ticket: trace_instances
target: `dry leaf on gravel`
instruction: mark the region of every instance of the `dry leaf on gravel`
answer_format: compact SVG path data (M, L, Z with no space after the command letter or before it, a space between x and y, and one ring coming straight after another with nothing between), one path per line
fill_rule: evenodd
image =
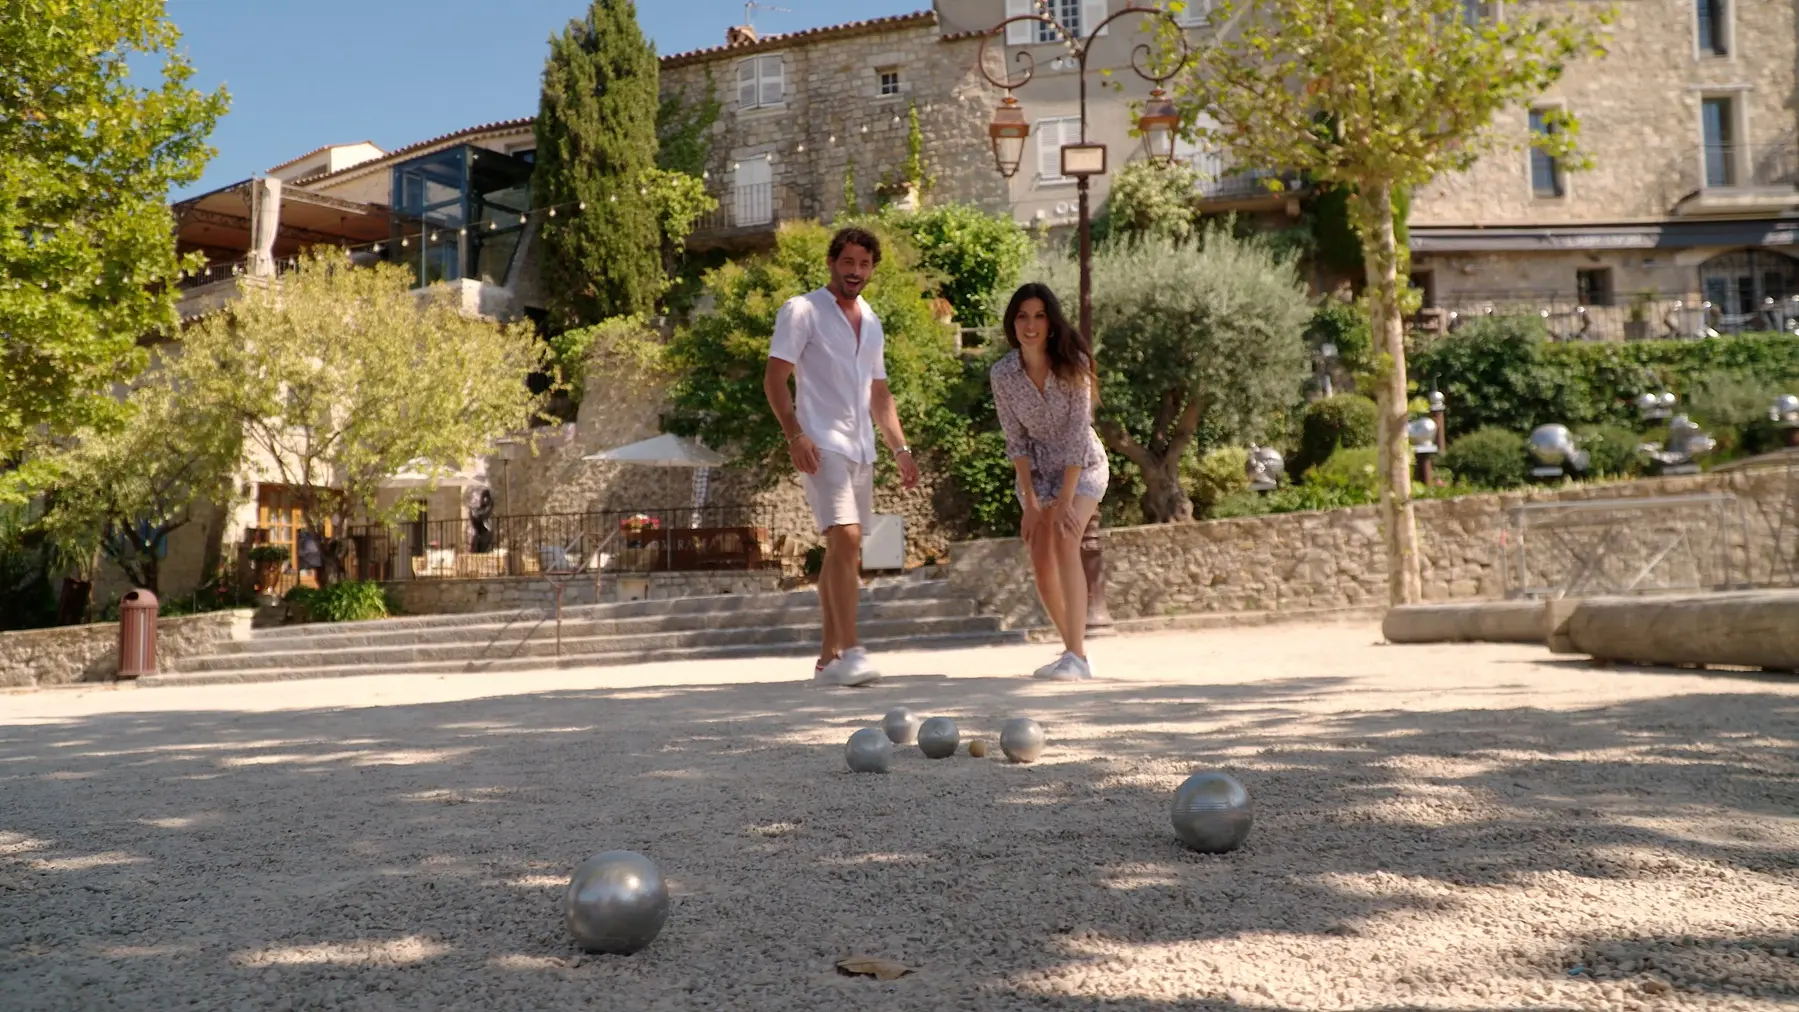
M912 971L910 968L896 961L879 957L865 957L856 956L839 960L836 965L838 971L847 975L870 975L881 981L894 980Z

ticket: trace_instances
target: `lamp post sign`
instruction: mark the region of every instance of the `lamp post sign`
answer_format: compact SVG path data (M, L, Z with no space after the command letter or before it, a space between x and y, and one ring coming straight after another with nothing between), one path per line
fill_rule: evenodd
M1142 16L1180 24L1167 10L1135 5L1126 6L1094 25L1081 25L1082 32L1072 32L1038 0L1036 12L1007 18L986 31L977 58L977 69L990 84L1006 92L988 127L997 171L1009 181L1018 173L1030 133L1029 121L1013 92L1032 81L1037 61L1027 46L1016 50L1017 72L996 77L987 64L987 46L996 38L1003 38L1009 26L1030 23L1047 27L1068 51L1076 66L1079 92L1079 141L1061 146L1059 154L1061 176L1076 179L1078 199L1079 328L1091 347L1094 337L1092 324L1090 179L1108 172L1108 148L1088 138L1087 75L1091 47L1108 25L1128 16ZM1148 159L1172 164L1181 116L1161 86L1184 68L1192 53L1181 33L1181 56L1165 73L1156 73L1149 62L1152 51L1147 43L1133 48L1129 66L1153 87L1136 121ZM1083 565L1089 586L1089 627L1103 627L1113 624L1106 607L1096 513L1082 542Z

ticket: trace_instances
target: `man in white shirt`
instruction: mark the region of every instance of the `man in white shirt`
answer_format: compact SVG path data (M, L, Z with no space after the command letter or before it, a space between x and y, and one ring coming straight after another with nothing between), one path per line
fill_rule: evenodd
M823 627L821 652L813 673L816 683L843 686L867 685L879 679L858 639L856 625L862 531L871 523L876 425L896 457L905 488L916 487L920 474L905 440L884 366L884 335L879 320L861 296L882 256L878 239L866 230L846 227L834 236L829 249L830 282L827 287L789 300L778 313L764 379L765 394L785 436L820 532L826 537L826 556L818 581ZM791 376L797 393L788 391Z

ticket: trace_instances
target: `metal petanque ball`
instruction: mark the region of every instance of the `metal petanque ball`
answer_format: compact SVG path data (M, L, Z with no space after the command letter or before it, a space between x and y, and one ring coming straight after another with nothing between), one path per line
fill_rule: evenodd
M1171 820L1176 834L1187 847L1200 852L1218 854L1232 851L1241 845L1250 831L1253 820L1252 806L1246 789L1233 777L1220 771L1202 771L1191 776L1177 789L1171 810Z
M921 720L907 708L900 707L891 710L883 717L882 728L890 742L894 744L909 744L915 741Z
M1040 724L1030 718L1020 717L1009 721L1003 726L1000 740L1001 748L1009 760L1019 763L1035 762L1040 756L1045 745L1045 734Z
M572 875L566 897L566 924L580 947L589 952L627 955L640 950L656 938L669 915L669 898L666 885L654 861L634 852L619 850L600 853L588 858Z
M856 773L888 773L893 753L893 744L882 730L870 727L858 730L850 736L845 748L845 756L849 769Z
M959 744L959 733L956 723L949 717L934 717L926 720L919 726L917 733L917 745L928 758L941 759L954 755Z

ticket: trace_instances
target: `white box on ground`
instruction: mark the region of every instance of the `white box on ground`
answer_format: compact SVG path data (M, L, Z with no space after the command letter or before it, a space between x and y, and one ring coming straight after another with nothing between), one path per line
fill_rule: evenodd
M866 571L900 570L904 568L905 550L903 519L900 515L876 514L868 531L864 532L861 568Z

